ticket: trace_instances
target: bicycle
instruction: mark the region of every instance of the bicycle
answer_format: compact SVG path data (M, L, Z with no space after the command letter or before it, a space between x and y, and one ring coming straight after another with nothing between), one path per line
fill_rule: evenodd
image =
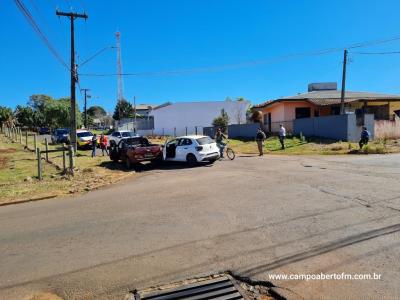
M230 160L234 160L236 155L235 154L234 150L232 148L228 147L227 148L227 143L228 145L229 141L227 142L222 144L224 148L223 151Z

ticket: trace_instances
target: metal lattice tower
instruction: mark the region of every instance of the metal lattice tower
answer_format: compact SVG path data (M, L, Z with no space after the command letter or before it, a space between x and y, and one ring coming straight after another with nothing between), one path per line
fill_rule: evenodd
M124 101L123 92L123 87L122 68L121 54L120 37L120 32L117 32L115 33L116 37L117 59L117 82L118 80L117 89L117 96L118 102L121 102L123 99Z

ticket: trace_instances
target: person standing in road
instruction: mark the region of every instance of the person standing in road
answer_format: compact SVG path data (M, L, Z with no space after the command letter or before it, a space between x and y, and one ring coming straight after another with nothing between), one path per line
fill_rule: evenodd
M359 143L360 151L363 147L363 146L368 144L370 136L370 134L366 127L365 126L361 129L363 129L361 133L361 137Z
M266 138L266 136L262 129L260 128L259 128L256 135L256 140L258 148L259 154L259 156L263 156L264 153L263 152L264 142Z
M94 157L96 156L97 140L97 136L95 133L92 138L91 145L92 143L92 155L90 156Z
M220 150L220 158L223 158L223 152L226 144L222 141L227 138L226 137L222 132L221 128L218 128L214 138L216 142L218 147Z
M282 125L284 124L280 124L279 135L279 140L281 145L281 149L284 150L285 148L284 139L285 141L286 134L286 130L284 126Z

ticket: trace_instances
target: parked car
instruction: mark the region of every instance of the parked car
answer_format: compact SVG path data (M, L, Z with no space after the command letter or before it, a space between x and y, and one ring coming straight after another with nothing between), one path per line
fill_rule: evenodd
M111 146L114 144L116 145L124 138L135 137L139 137L139 135L132 131L126 130L123 130L119 131L115 131L111 134L108 137L110 147Z
M147 138L138 136L140 137L130 137L121 139L118 144L112 144L109 151L110 157L114 162L121 161L126 164L126 168L131 168L132 165L143 161L162 161L162 149L161 145L155 144L150 143Z
M190 136L186 136L178 137L170 141L167 141L163 149L163 159L166 161L171 161L186 162L190 165L195 165L199 162L205 162L207 161L211 163L215 162L220 156L219 149L217 145L214 140L207 136L195 135Z
M91 149L92 147L92 141L94 134L91 132L87 130L77 130L77 147L81 149ZM99 145L99 137L97 137L97 140L96 145Z
M39 134L42 135L46 134L50 134L50 128L46 127L40 127L39 130Z
M62 143L69 143L69 129L65 129L61 128L59 129L55 129L52 134L51 136L51 140L53 144Z

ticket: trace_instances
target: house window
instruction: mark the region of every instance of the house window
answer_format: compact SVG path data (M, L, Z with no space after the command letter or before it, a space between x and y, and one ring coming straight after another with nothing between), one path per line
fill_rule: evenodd
M295 110L296 119L306 118L310 118L311 116L311 108L309 107L297 107Z
M340 115L340 106L331 106L331 115Z

